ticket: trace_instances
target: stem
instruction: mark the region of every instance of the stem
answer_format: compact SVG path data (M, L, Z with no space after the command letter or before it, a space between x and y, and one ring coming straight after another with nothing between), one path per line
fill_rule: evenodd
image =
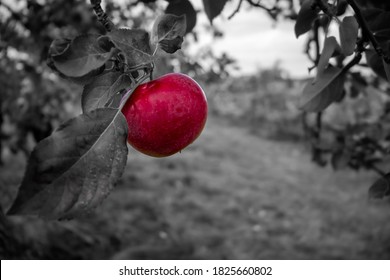
M100 4L101 4L101 0L90 0L91 3L94 11L97 16L98 20L101 22L105 29L109 32L115 27L113 23L108 17L108 16L102 8Z
M358 51L355 55L355 57L347 64L343 67L342 72L343 73L345 74L347 71L355 65L359 63L362 57L362 54L359 52Z
M145 73L142 77L137 80L133 88L126 92L121 101L121 102L120 106L118 110L121 111L124 106L126 103L128 99L137 87L150 77L148 73Z
M390 62L390 57L386 55L373 34L370 30L366 21L362 14L360 9L358 5L356 4L355 0L346 0L349 5L351 6L355 13L356 18L362 30L363 37L370 42L377 53L385 62L389 64Z
M276 10L276 7L270 8L265 7L265 6L259 3L256 3L252 0L246 0L249 4L255 7L257 7L261 8L265 10L269 13L271 14L272 12Z
M319 36L319 22L317 19L314 24L313 37L313 38L315 45L315 55L316 53L315 62L314 60L315 65L319 65L318 64L320 57L320 53Z
M158 50L159 46L159 44L157 43L153 53L152 56L154 57L156 54Z

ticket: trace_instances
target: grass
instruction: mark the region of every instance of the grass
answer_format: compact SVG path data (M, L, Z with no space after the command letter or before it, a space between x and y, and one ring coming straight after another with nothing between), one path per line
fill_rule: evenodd
M390 207L388 203L367 200L367 189L376 177L372 173L345 171L339 172L317 167L312 163L302 144L275 142L257 137L245 126L238 127L223 119L211 116L204 132L196 142L181 153L164 159L150 158L130 149L126 172L117 187L101 206L91 214L73 221L48 223L33 219L14 218L14 222L26 244L39 244L32 249L40 251L33 256L41 258L185 259L390 259ZM22 175L20 163L11 160L0 170L2 185L15 188Z

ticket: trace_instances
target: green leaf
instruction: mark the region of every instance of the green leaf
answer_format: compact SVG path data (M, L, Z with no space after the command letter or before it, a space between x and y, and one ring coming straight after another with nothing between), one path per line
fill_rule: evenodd
M186 19L186 33L190 33L193 29L195 27L197 18L197 14L192 4L187 0L172 0L174 1L169 1L169 3L165 11L165 14L172 14L178 16L185 15Z
M388 173L383 177L379 178L369 189L369 198L376 199L382 199L387 196L390 196L390 174Z
M152 41L155 45L158 43L163 50L169 53L173 53L182 47L181 46L183 41L183 37L186 32L186 19L184 15L180 16L177 16L169 14L164 14L166 15L159 16L156 20L153 27L152 36Z
M175 39L169 40L162 40L159 45L160 45L161 49L162 49L166 52L171 54L175 52L179 49L180 49L183 41L183 37L176 37Z
M381 9L375 8L369 8L365 9L362 9L362 13L367 23L370 30L375 33L381 30L385 29L389 29L389 25L390 11L386 11Z
M344 14L348 6L348 4L346 0L339 0L336 8L336 16L340 16Z
M294 30L295 30L295 34L297 38L301 35L307 32L311 29L313 21L316 19L319 12L319 8L312 9L313 1L314 0L304 0L300 9L295 25Z
M377 42L381 42L382 44L388 42L390 38L390 25L388 29L384 29L377 31L374 33L374 37L379 41Z
M58 39L54 39L49 48L49 55L52 56L57 56L63 54L69 47L71 43L71 40L69 39L62 38Z
M41 141L32 152L28 164L25 175L21 184L17 197L8 214L36 215L42 217L53 219L68 218L81 214L94 208L108 195L122 174L126 163L127 155L126 139L127 135L127 123L123 115L117 109L103 108L81 115L64 123L49 137Z
M219 15L222 11L227 1L228 0L203 0L203 4L205 12L210 22L211 24L213 20L213 19Z
M342 72L340 68L330 66L325 69L321 76L317 77L316 81L309 81L304 88L302 96L300 100L300 108L307 112L319 112L323 110L329 106L333 102L339 99L343 93L343 89L345 77Z
M387 78L388 82L390 82L390 64L386 63L384 59L382 59L383 65Z
M58 42L60 41L55 40L49 50L49 55L55 68L64 75L68 77L82 77L86 76L92 72L102 68L107 61L112 57L115 52L114 48L107 50L101 48L97 43L97 41L100 35L92 34L88 34L86 35L82 35L75 38L66 45L66 41Z
M90 111L94 110L98 108L106 107L117 108L118 104L114 104L110 106L106 106L114 97L117 93L118 95L121 90L128 88L132 85L132 81L128 75L117 72L108 72L97 77L89 84L84 87L82 95L82 108L84 113Z
M107 35L118 49L122 51L125 56L126 62L129 67L140 66L151 62L152 60L149 33L144 30L140 29L116 29L111 32Z
M340 47L336 40L335 36L331 36L326 38L324 42L324 46L317 66L317 77L321 76L327 66L328 66L330 58L336 53L340 53Z
M352 54L353 54L355 48L356 42L358 35L359 26L354 16L348 16L344 18L342 22L339 26L339 30L341 47L344 55L348 56Z
M382 59L375 51L371 50L366 50L365 53L368 66L373 70L376 74L384 79L387 79L387 76Z

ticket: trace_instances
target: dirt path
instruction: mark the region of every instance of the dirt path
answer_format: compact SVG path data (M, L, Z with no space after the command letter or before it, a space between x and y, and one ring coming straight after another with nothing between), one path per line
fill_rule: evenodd
M288 259L293 258L390 258L390 207L386 205L368 202L366 192L374 177L368 173L336 172L314 166L301 146L294 144L271 142L249 134L247 128L233 127L227 121L211 118L202 136L192 146L181 153L165 159L153 159L131 151L123 182L105 204L104 208L117 217L114 223L122 225L117 230L125 235L120 236L122 251L113 257L118 258L151 258L159 254L164 258Z

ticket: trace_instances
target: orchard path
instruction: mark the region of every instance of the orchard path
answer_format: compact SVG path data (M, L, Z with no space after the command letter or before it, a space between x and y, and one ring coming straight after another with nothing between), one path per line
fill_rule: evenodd
M131 150L125 176L121 184L104 205L104 211L119 214L115 223L119 232L128 232L130 237L124 235L119 238L124 246L114 258L147 258L160 253L162 258L272 259L297 258L390 258L390 208L388 204L367 201L367 189L376 175L362 172L335 172L327 168L316 167L310 160L301 143L297 144L269 141L251 135L245 127L232 126L228 121L210 117L204 132L194 144L180 154L164 159L149 158Z

